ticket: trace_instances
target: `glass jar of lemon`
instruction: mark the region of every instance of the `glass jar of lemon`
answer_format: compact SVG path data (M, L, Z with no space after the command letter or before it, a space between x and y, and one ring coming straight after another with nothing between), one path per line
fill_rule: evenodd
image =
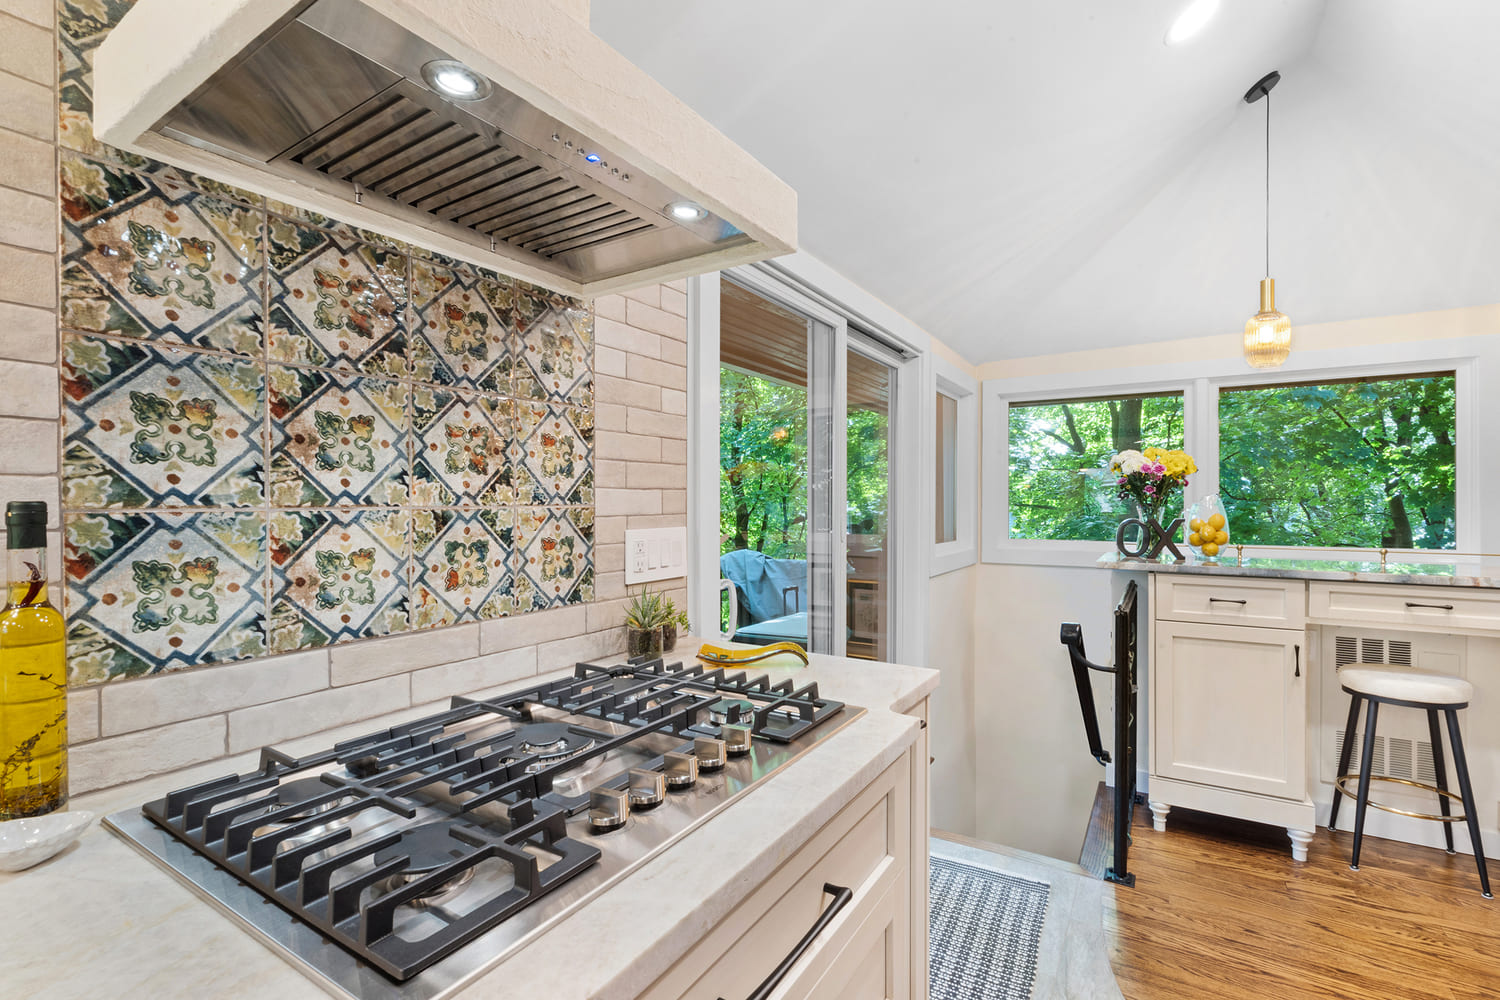
M1205 562L1216 562L1229 540L1229 529L1226 514L1218 494L1211 494L1191 506L1189 513L1187 543L1197 549Z

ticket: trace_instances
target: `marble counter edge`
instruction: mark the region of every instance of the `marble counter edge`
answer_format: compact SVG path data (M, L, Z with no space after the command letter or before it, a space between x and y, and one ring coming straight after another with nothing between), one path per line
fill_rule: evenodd
M1450 587L1481 589L1500 589L1500 565L1480 575L1449 575L1312 568L1245 566L1229 564L1166 563L1143 560L1121 559L1113 554L1105 554L1094 564L1101 568L1126 572L1164 573L1206 576L1235 576L1251 578L1292 579L1324 581Z

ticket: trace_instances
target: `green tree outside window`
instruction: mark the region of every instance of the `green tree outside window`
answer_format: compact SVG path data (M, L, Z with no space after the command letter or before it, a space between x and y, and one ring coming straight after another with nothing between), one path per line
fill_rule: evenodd
M1170 450L1183 447L1184 402L1181 394L1009 404L1009 476L1010 538L1113 541L1120 520L1135 513L1116 497L1115 480L1104 471L1110 457L1122 450L1155 446Z
M1252 545L1437 549L1452 549L1456 546L1455 489L1456 390L1453 372L1430 375L1221 390L1219 398L1219 487L1236 543Z

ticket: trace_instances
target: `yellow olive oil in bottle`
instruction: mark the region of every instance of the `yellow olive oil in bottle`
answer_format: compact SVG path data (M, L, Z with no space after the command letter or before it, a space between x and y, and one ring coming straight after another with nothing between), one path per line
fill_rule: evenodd
M63 807L67 801L67 686L63 616L49 604L46 591L46 502L11 502L6 506L8 601L0 616L0 820L40 815Z

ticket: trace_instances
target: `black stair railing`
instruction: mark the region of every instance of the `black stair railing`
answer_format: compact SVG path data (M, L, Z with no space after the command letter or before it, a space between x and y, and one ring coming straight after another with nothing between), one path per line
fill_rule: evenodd
M1102 766L1114 762L1113 859L1105 874L1106 880L1128 886L1134 886L1135 876L1128 871L1128 854L1134 805L1137 801L1137 629L1136 624L1137 584L1131 580L1114 612L1114 665L1106 666L1092 663L1085 655L1081 625L1074 623L1063 623L1059 638L1068 650L1090 753ZM1114 675L1114 757L1103 748L1090 675L1090 670Z

